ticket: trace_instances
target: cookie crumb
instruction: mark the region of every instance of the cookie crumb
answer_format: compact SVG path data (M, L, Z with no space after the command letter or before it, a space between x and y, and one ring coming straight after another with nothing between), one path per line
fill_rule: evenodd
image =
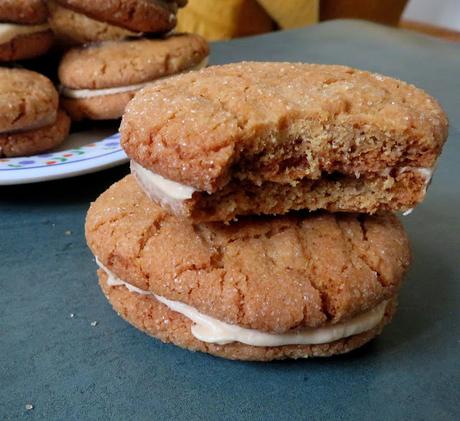
M97 326L98 322L97 321L93 321L92 323L91 321L91 326L93 327Z
M25 409L29 411L29 410L33 410L34 408L34 406L33 405L29 403L30 404L26 404L25 407Z
M65 235L70 236L72 233L72 231L70 230L66 230L64 233Z

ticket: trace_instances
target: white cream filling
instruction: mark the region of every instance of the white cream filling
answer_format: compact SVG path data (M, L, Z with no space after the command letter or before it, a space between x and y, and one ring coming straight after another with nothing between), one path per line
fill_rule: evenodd
M367 331L377 326L383 318L388 301L383 302L371 310L345 322L317 328L306 328L288 333L278 334L273 334L226 323L201 313L196 309L184 303L170 300L166 298L138 288L120 279L108 269L96 258L96 263L107 273L107 285L112 286L124 286L131 292L153 297L173 311L181 314L192 321L191 334L200 341L222 345L234 342L238 342L253 346L267 347L289 345L311 345L328 343Z
M50 28L48 24L33 25L29 25L8 23L0 23L0 44L6 43L10 41L16 37L21 35L25 35L42 32L47 30Z
M147 86L151 85L161 79L172 76L173 75L168 75L154 80L142 83L130 85L111 88L97 89L73 89L62 86L60 91L63 96L69 98L80 99L111 95L122 93L129 92L137 91ZM188 69L183 71L182 73L198 70L203 68L207 66L208 60L208 56L198 64Z
M131 171L140 186L150 199L158 202L163 205L167 205L175 211L179 211L183 201L190 199L196 190L192 187L181 184L165 178L143 167L135 161L131 159Z

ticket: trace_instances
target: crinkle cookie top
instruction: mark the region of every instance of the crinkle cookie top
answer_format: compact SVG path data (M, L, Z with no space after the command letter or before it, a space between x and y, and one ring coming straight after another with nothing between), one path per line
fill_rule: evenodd
M207 42L202 37L192 34L171 35L164 39L147 39L107 42L86 47L70 49L63 57L59 67L59 76L61 83L67 87L75 89L99 89L141 83L189 69L197 64L207 57L209 51Z
M172 216L150 201L140 190L132 176L128 176L111 187L92 204L86 219L86 237L91 250L105 266L120 278L138 287L173 300L181 301L196 308L201 312L226 322L260 330L280 332L303 326L317 327L328 321L336 322L350 318L395 295L409 262L409 245L402 226L393 214L379 216L340 214L310 214L303 216L247 219L228 225L218 223L196 224Z
M318 179L324 173L338 172L347 175L376 173L403 166L432 167L447 136L447 118L437 101L420 89L399 80L343 66L311 64L244 62L220 66L213 66L203 70L167 79L141 91L127 107L121 126L122 144L128 155L145 167L165 177L210 193L217 191L232 178L252 180L256 184L266 181L295 182L304 177Z
M0 0L0 22L7 22L27 24L40 24L46 22L48 14L44 0Z
M35 72L23 69L18 69L0 68L0 132L4 132L32 128L36 128L53 123L56 117L58 102L58 94L51 81L44 76Z

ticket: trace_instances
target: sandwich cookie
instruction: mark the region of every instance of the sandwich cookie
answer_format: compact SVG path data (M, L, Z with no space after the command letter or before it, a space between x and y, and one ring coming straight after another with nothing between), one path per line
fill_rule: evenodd
M437 101L420 89L399 80L342 66L306 64L249 62L218 66L165 80L143 90L128 106L120 128L122 146L132 160L132 170L142 188L154 200L178 216L190 217L197 221L228 221L245 214L280 214L300 209L371 213L386 211L407 211L423 200L437 159L447 137L448 127L447 118Z
M52 45L54 37L47 22L47 10L43 1L39 0L2 0L0 3L0 61L9 61L33 58L46 53Z
M57 0L62 6L79 12L99 21L110 23L117 26L122 27L134 32L163 33L170 31L176 26L176 16L177 8L185 5L186 1L181 0L177 1L171 0L113 0L104 2L91 0Z
M104 22L93 19L85 15L59 5L56 1L50 0L47 2L49 10L49 16L48 20L58 42L64 45L68 45L72 46L96 42L125 39L131 37L140 37L142 33L135 32Z
M99 275L101 288L116 311L131 324L159 339L192 350L206 352L226 358L248 360L265 360L331 355L346 352L362 345L377 335L392 317L400 284L410 260L408 240L400 223L394 215L308 214L291 216L246 218L232 224L212 223L195 224L190 221L173 216L150 200L138 186L133 177L129 175L111 187L92 204L86 219L86 239L100 266Z
M127 104L135 94L139 90L159 79L175 74L198 69L206 65L209 51L207 42L198 35L188 34L180 34L161 39L144 39L114 42L108 42L97 45L72 49L65 54L59 66L59 76L61 84L61 101L63 106L74 120L80 120L85 118L97 120L114 119L121 117Z
M70 124L70 120L64 111L58 111L58 94L50 80L39 74L28 70L0 68L0 157L7 157L27 155L43 152L60 144L68 135Z

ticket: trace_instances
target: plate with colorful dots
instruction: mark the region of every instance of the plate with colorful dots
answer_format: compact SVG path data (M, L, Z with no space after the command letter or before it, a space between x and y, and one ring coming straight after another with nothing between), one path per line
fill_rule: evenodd
M120 146L120 139L118 133L113 134L114 128L104 128L76 132L71 134L61 147L50 152L26 157L8 158L0 158L0 185L26 184L76 176L112 167L127 162L128 158Z

